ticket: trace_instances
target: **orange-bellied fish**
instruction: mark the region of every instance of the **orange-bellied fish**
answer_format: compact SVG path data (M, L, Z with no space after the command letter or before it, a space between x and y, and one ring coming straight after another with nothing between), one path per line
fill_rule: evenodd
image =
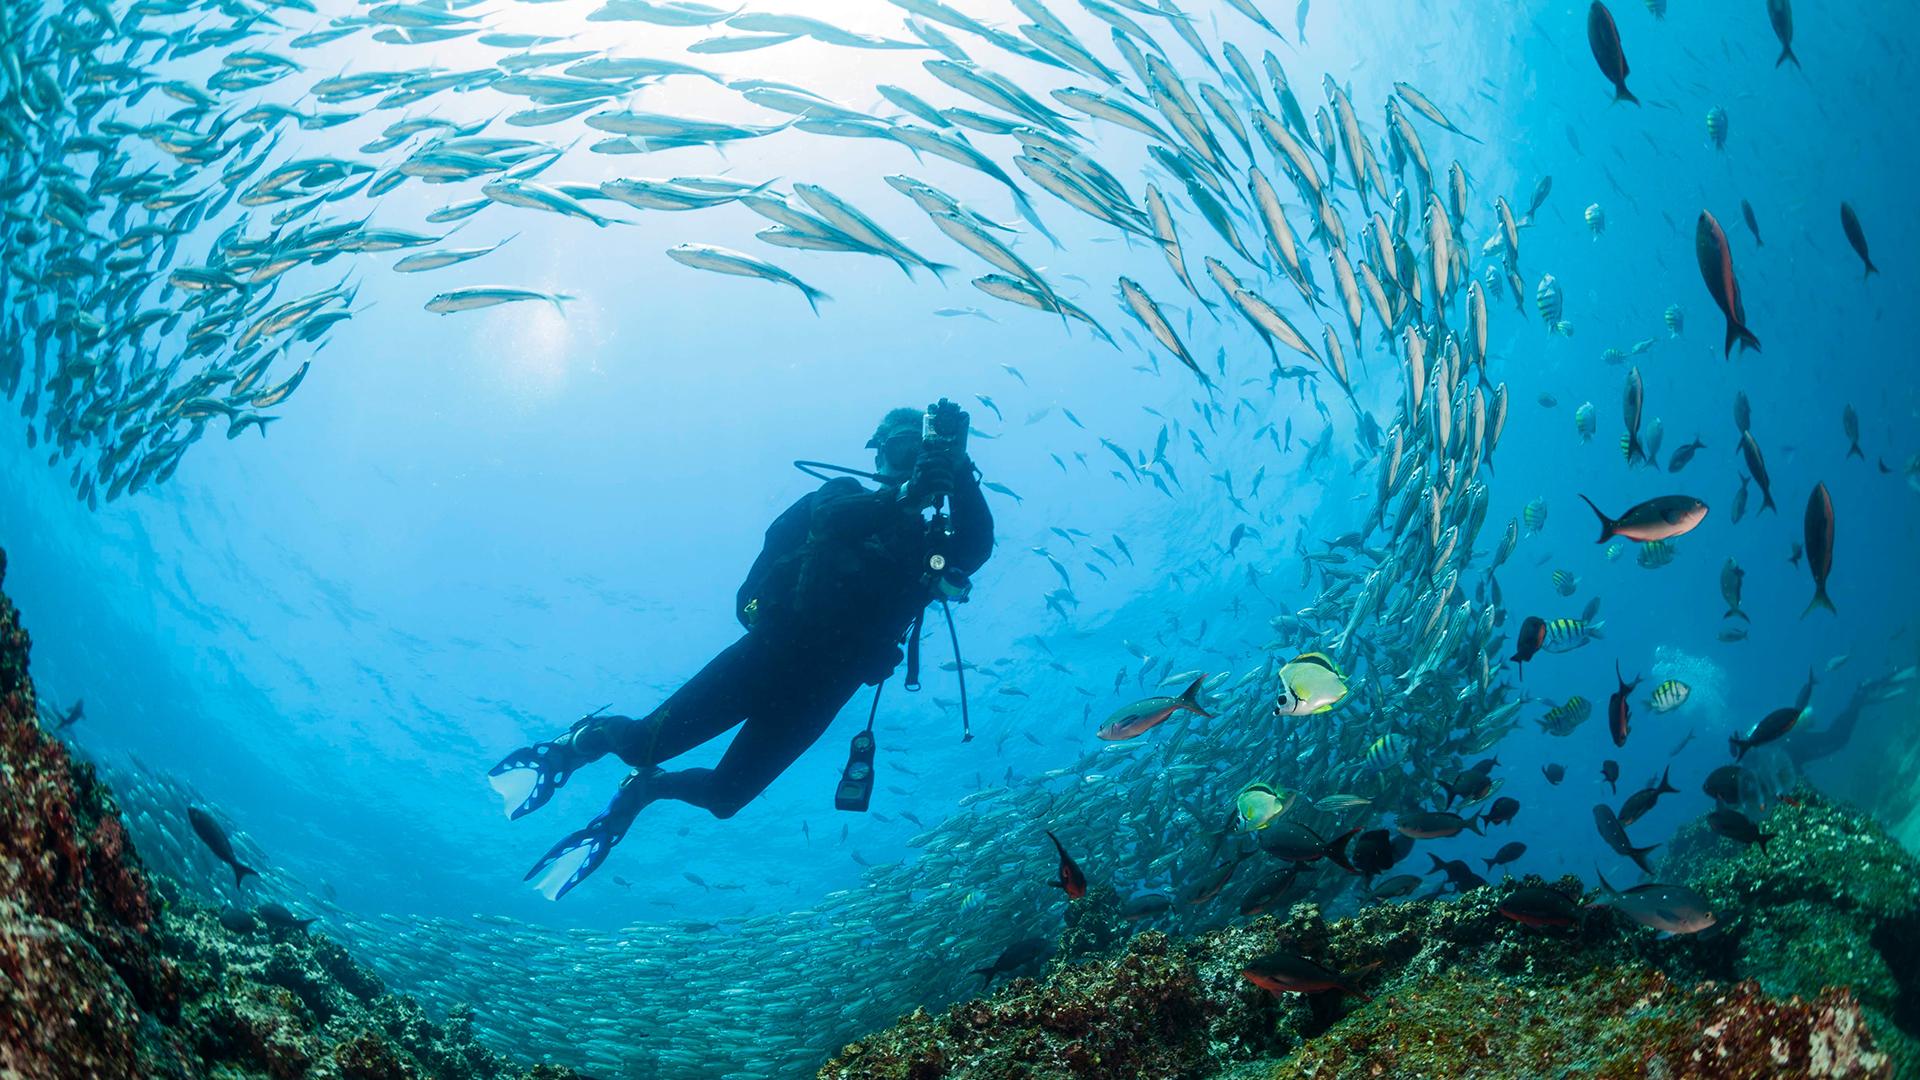
M1335 990L1370 1002L1371 998L1353 984L1376 966L1378 962L1348 974L1336 972L1302 956L1282 950L1254 959L1241 972L1242 976L1257 986L1277 995L1285 992L1310 993Z
M1133 738L1158 725L1178 711L1185 710L1209 719L1214 715L1199 704L1198 697L1206 676L1197 677L1178 697L1157 696L1134 702L1116 711L1096 732L1098 738L1108 741L1117 741Z
M1729 355L1736 340L1745 348L1761 351L1759 339L1748 329L1740 289L1727 239L1720 225L1710 212L1702 210L1696 226L1696 257L1703 279L1715 301L1725 316L1727 323L1723 355Z
M1053 843L1059 855L1060 863L1058 880L1049 884L1063 889L1070 899L1079 899L1087 894L1087 881L1085 875L1075 862L1067 853L1061 843L1050 830L1046 830L1046 834Z
M1625 80L1630 70L1621 42L1618 30L1609 10L1600 0L1594 0L1589 9L1587 27L1590 48L1602 72L1615 87L1614 101L1626 101L1639 105L1639 101L1626 87Z
M1804 517L1804 547L1807 563L1815 584L1815 594L1803 613L1803 617L1819 607L1833 613L1835 609L1825 590L1832 563L1835 523L1833 507L1829 494L1823 482L1818 484L1810 495Z
M1642 542L1672 539L1691 531L1703 520L1709 509L1705 503L1695 497L1680 495L1661 496L1633 506L1617 518L1610 518L1582 493L1581 497L1599 518L1601 529L1597 542L1604 542L1616 536Z
M1610 734L1617 747L1625 746L1630 731L1631 695L1643 679L1638 676L1629 683L1621 674L1618 661L1616 661L1616 679L1619 686L1610 698L1608 706L1608 725Z

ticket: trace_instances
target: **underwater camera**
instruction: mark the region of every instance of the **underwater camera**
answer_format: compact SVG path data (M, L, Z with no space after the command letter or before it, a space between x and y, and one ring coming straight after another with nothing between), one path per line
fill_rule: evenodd
M945 397L928 407L924 415L922 431L922 454L938 454L950 461L957 460L965 451L970 425L970 416L955 403Z
M874 762L876 743L870 730L864 730L854 736L850 746L849 757L835 790L834 803L836 810L863 812L868 811L875 779Z

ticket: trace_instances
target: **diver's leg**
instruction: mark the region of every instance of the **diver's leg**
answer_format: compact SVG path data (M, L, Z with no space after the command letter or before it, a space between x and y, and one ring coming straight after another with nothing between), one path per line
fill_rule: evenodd
M748 718L715 768L684 769L659 774L651 779L650 790L654 797L675 799L709 810L716 818L729 818L760 794L827 730L836 715L861 684L858 675L815 669L777 681L763 698L749 707Z
M616 715L592 715L581 719L560 737L512 751L488 772L491 784L507 802L509 818L517 819L545 805L574 772L611 752L632 766L647 768L713 738L737 724L744 717L760 647L750 636L744 636L715 657L656 710L642 719Z

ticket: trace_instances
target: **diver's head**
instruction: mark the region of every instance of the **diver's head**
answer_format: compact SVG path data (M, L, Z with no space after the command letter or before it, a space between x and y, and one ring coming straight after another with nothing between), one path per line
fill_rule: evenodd
M882 483L903 484L911 474L920 449L922 436L922 414L920 410L904 407L890 410L877 428L866 447L875 450L875 472Z

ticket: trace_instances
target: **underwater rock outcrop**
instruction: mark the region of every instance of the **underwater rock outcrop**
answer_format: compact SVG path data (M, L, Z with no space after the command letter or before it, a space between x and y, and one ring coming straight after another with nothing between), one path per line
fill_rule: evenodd
M1663 938L1603 908L1589 908L1572 927L1534 929L1503 918L1496 908L1514 887L1525 885L1581 895L1579 880L1501 882L1451 898L1375 906L1332 920L1311 904L1183 942L1144 932L1118 953L1078 963L1056 961L1041 980L1024 978L935 1016L919 1010L890 1028L849 1045L818 1074L825 1080L992 1080L1003 1077L1295 1078L1344 1076L1877 1077L1920 1075L1914 1040L1920 982L1920 864L1870 820L1804 792L1765 818L1770 844L1741 850L1695 825L1683 830L1661 880L1688 881L1712 902L1720 924L1705 935ZM1272 995L1241 976L1242 967L1277 948L1289 949L1342 973L1370 1001L1338 993Z
M11 602L0 592L0 1076L22 1080L198 1080L202 1078L296 1080L566 1080L577 1075L568 1069L517 1063L476 1042L470 1016L454 1015L443 1025L430 1022L416 1001L386 992L379 979L324 935L215 911L177 894L168 882L145 874L111 795L87 764L74 761L60 742L40 730L28 667L29 639ZM7 562L0 551L0 585Z

